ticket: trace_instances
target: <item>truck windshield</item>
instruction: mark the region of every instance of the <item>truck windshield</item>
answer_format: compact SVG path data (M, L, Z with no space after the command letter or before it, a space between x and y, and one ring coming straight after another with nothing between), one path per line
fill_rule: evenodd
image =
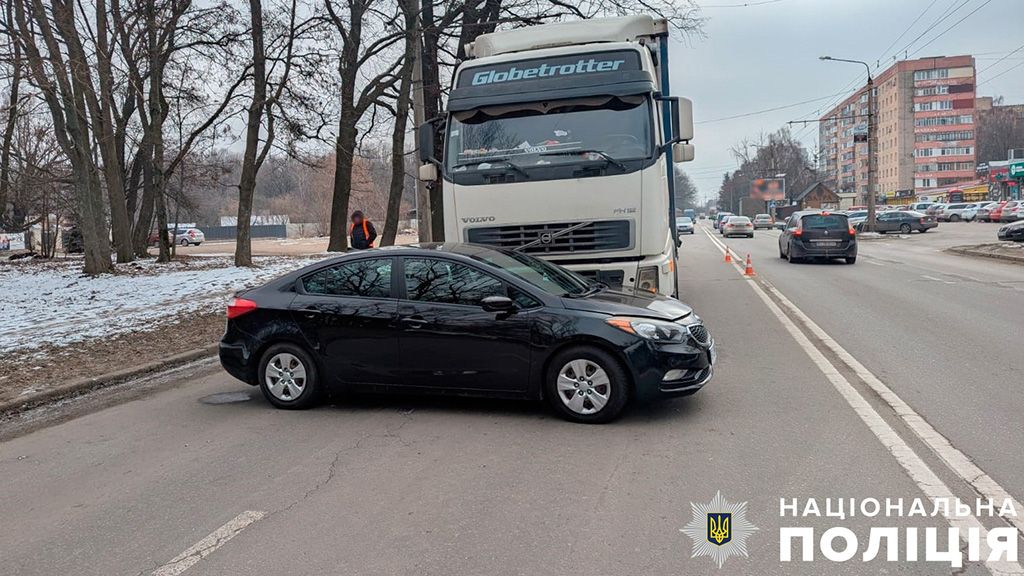
M576 165L584 161L606 166L619 173L629 170L624 161L649 159L652 155L652 118L647 96L622 97L606 97L522 104L488 108L454 114L449 124L446 164L450 174L499 170L528 172L532 169ZM567 177L552 173L549 178Z

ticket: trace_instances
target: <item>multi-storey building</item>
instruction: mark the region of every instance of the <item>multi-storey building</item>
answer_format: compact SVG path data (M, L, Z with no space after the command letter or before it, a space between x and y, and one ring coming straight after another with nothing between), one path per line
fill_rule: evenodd
M975 179L975 67L973 56L925 58L898 62L875 77L876 141L873 145L876 155L877 194L893 200L916 195L941 195L948 189ZM869 97L865 86L820 117L820 144L819 167L842 193L856 192L866 203L868 196L868 153L867 130Z

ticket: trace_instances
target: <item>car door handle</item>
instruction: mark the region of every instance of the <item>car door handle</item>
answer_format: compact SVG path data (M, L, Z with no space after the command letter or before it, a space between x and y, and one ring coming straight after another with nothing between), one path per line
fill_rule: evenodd
M315 307L307 307L299 310L299 313L305 317L312 318L323 313L322 310Z
M416 329L421 327L425 325L428 321L422 317L416 316L411 316L409 317L404 317L400 319L400 322L410 328Z

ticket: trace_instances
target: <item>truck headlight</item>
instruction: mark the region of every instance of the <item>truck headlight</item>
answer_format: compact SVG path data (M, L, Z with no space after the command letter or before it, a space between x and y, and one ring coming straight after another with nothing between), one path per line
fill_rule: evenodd
M658 293L659 289L659 269L656 265L649 267L643 267L639 268L637 278L635 285L638 288L653 293Z
M606 319L607 323L628 333L656 342L670 342L675 343L684 342L687 337L686 329L682 326L673 322L644 318L620 316L616 316Z

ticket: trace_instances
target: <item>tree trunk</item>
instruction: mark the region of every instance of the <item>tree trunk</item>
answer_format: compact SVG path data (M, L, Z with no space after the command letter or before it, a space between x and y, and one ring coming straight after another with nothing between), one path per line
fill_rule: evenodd
M340 252L348 250L348 216L352 185L352 181L354 154L356 146L357 132L354 121L350 118L352 114L350 107L349 111L343 110L339 122L339 130L335 150L335 173L332 203L329 246L327 251Z
M12 36L12 73L10 81L9 103L2 141L0 145L0 229L4 229L5 213L10 187L10 164L14 133L17 119L20 95L19 93L22 69L22 59L20 42ZM13 12L13 3L7 5L6 13L7 25L13 27L14 23Z
M441 101L440 74L438 57L440 34L434 15L434 0L422 0L421 17L423 24L423 51L422 55L424 104L424 115L427 120L437 117L441 110ZM437 179L429 187L431 229L434 241L444 241L443 179ZM435 131L434 150L443 151L443 140L440 131Z
M405 138L411 103L412 75L413 67L418 64L415 60L415 36L412 29L416 26L415 17L415 5L409 6L403 4L403 10L406 16L406 29L408 33L405 44L404 64L401 75L396 103L395 121L392 138L391 177L386 215L380 245L385 246L394 245L397 234L401 202L405 185Z
M250 225L256 177L258 169L257 162L261 121L266 103L266 70L262 8L260 0L249 0L252 33L254 86L252 99L247 114L246 135L239 186L239 198L236 229L235 266L252 266L251 241L251 232Z

